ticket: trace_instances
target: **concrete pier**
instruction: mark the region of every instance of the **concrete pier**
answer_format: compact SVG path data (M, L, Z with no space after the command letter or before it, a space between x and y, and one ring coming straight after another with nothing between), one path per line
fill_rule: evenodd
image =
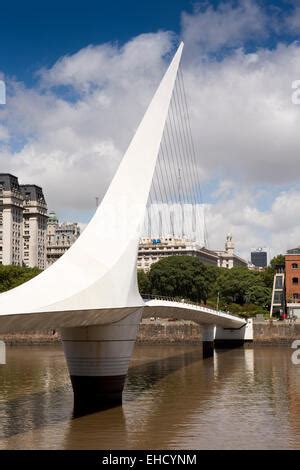
M214 352L214 342L215 338L216 328L214 325L206 325L208 326L203 326L202 331L202 340L203 358L205 358L213 356Z
M100 326L79 327L62 329L61 333L65 355L74 392L74 408L79 409L89 407L93 409L99 409L108 405L120 404L122 400L122 394L126 377L134 346L138 328L142 314L142 308L117 323Z
M239 328L233 328L235 329L220 327L222 326L216 326L215 341L215 347L224 349L228 348L232 348L239 347L243 346L245 342L249 341L253 342L253 320L249 319L246 324Z

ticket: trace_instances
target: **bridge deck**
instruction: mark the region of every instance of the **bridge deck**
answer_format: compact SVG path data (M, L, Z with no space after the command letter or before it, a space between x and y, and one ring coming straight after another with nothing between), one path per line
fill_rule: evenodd
M21 331L28 331L52 329L56 329L68 327L77 327L97 325L103 325L117 322L121 320L141 308L143 308L143 318L149 318L154 316L163 318L174 317L178 319L191 320L201 324L208 324L220 326L227 328L240 328L246 323L244 319L237 317L225 312L219 311L203 306L169 300L152 299L144 302L144 304L133 307L97 309L64 311L60 312L41 312L28 314L2 315L0 325L0 333L7 333Z
M232 329L240 328L246 324L246 321L242 318L233 315L229 313L213 309L205 306L181 302L177 302L173 300L153 299L145 302L145 307L143 313L143 318L159 317L161 318L174 317L178 319L195 321L196 322L203 325L207 324L219 326L226 328L234 328Z

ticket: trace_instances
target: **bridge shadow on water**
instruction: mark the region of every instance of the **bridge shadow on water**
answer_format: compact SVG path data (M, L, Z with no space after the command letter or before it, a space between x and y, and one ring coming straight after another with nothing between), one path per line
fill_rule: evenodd
M139 365L130 367L126 380L123 395L123 403L134 401L139 397L141 393L149 389L169 375L187 367L192 364L201 361L205 361L206 367L209 363L213 369L213 357L203 357L202 352L202 347L201 343L191 350L191 351L170 356L157 360L150 361ZM95 413L116 407L122 406L122 401L115 403L104 405L99 408L99 404L93 405L91 402L88 406L74 400L73 418L78 418L90 414ZM234 342L232 349L219 347L216 351L220 354L228 353L232 350L241 347ZM143 348L147 348L146 344Z
M0 392L0 438L6 438L11 436L47 426L82 417L89 414L106 410L112 406L105 406L98 408L92 407L88 409L78 408L73 402L73 394L70 383L57 389L30 394L7 401L1 400L1 389ZM160 359L157 359L130 367L126 381L123 402L128 403L134 401L145 391L149 389L169 375L194 363L202 361L201 344L194 349ZM213 358L207 358L205 363L210 360L213 368ZM120 415L122 415L122 408L119 403L116 407L120 409Z
M152 361L130 369L124 393L124 407L118 406L102 413L87 413L79 419L70 420L64 436L64 448L71 449L91 449L95 448L106 449L124 449L168 448L186 421L194 414L207 407L208 400L210 403L226 382L228 374L231 374L239 362L240 355L230 354L228 349L223 351L219 350L216 356L202 360L202 351L198 348L182 354L175 354L157 361Z

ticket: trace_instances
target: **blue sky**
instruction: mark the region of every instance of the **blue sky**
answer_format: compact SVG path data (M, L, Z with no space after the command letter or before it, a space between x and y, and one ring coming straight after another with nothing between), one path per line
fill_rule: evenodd
M9 2L5 5L0 7L0 66L7 74L16 75L30 83L32 79L32 74L38 67L51 65L62 55L74 53L79 49L90 44L97 44L109 41L125 42L132 37L145 32L154 32L159 29L179 31L180 25L180 14L182 10L192 10L192 5L190 1L180 0L146 0L142 1L134 0L117 0L116 2L96 0L78 1L60 1L56 0L43 2L30 0L25 2L17 1Z
M34 72L41 67L51 65L61 56L74 53L79 49L91 44L97 44L110 41L126 42L131 38L145 32L155 32L160 29L180 32L180 23L182 11L192 12L195 7L208 4L215 6L219 5L221 1L161 0L118 0L114 2L103 0L70 1L58 0L41 2L40 0L13 1L0 5L0 68L5 74L14 75L30 84L34 78ZM264 0L259 2L266 10L281 14L291 11L294 2L287 0ZM278 37L283 40L291 40L291 35L281 31L279 35L275 34L267 38L266 43L270 47L277 43Z
M31 0L0 5L0 79L4 75L8 90L8 105L0 107L0 170L16 173L21 182L34 182L43 186L50 210L56 210L61 218L86 223L94 210L94 196L102 195L155 89L180 38L185 40L183 65L194 135L200 149L199 160L203 198L207 206L207 219L212 247L221 247L227 231L233 233L239 252L245 257L254 246L267 246L275 253L300 243L300 222L295 222L295 214L300 206L299 169L299 145L300 107L291 104L291 83L300 78L300 2L280 0L264 1L255 0L207 1L192 2L187 0L121 0L114 2L96 0L43 2ZM86 187L83 195L73 189L78 187Z

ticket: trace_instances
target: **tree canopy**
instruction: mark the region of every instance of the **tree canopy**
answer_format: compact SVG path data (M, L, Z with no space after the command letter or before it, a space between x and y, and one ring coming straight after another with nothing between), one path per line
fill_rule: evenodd
M284 265L285 263L285 256L281 254L278 255L272 258L272 261L271 259L270 264L271 268L275 269L276 265Z
M163 259L151 266L149 277L151 289L151 293L157 295L163 295L188 299L194 301L206 303L208 298L211 286L215 281L217 274L216 270L212 267L203 264L197 258L189 256L171 256Z
M265 308L269 308L272 290L269 284L269 280L262 272L252 271L246 268L238 268L227 269L221 268L215 286L215 288L219 293L220 298L224 304L235 303L241 305L248 303L254 304Z
M198 258L189 256L169 256L152 265L149 273L139 272L138 277L140 292L156 295L167 296L198 302L207 303L215 307L218 302L219 307L228 310L243 314L254 314L258 312L267 311L270 307L274 270L270 267L260 272L238 267L230 269L207 265L200 262Z
M151 286L149 276L142 270L138 270L137 274L139 290L141 294L149 294L151 290Z
M29 280L41 272L38 268L31 268L12 265L0 265L0 292L3 292L13 288Z

